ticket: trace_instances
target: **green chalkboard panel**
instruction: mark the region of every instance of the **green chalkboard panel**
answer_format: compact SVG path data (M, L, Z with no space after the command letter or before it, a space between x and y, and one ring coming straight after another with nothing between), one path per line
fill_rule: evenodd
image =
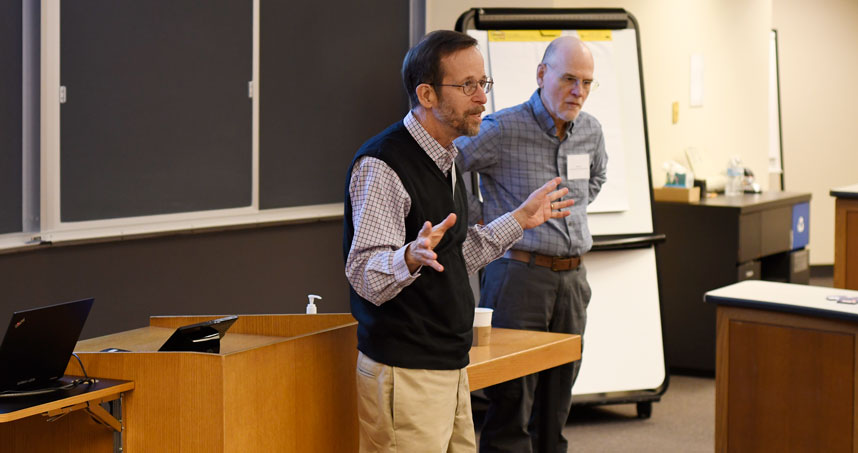
M61 40L60 79L66 90L66 101L61 107L61 149L60 153L61 221L67 222L242 207L252 204L252 100L248 94L248 84L252 79L253 35L253 1L219 0L76 0L61 3Z
M1 0L0 5L0 234L21 231L22 227L22 14L22 4L20 0Z

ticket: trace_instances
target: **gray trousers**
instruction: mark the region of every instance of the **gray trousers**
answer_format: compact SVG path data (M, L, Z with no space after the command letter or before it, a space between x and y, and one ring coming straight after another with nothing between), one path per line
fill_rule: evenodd
M492 325L496 327L578 334L583 335L587 316L586 311L591 294L583 264L576 270L555 272L547 268L508 259L498 259L485 268L481 282L481 306L493 308ZM571 406L571 388L577 376L581 361L577 361L486 388L484 391L489 400L489 406L480 435L480 452L506 452L525 453L533 451L546 453L566 452L568 444L562 434Z

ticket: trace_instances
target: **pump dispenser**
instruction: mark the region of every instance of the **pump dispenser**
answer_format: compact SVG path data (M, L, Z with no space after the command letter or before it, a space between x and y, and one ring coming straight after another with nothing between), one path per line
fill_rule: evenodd
M317 306L315 305L314 300L318 299L322 299L322 297L314 294L308 294L308 304L306 308L306 313L309 314L316 314L317 312Z

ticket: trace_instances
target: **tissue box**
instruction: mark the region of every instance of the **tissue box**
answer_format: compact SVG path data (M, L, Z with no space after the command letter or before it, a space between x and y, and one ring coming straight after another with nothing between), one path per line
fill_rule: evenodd
M681 187L671 187L667 186L665 187L654 188L653 191L655 201L678 202L695 202L700 200L700 188L698 187L687 188Z

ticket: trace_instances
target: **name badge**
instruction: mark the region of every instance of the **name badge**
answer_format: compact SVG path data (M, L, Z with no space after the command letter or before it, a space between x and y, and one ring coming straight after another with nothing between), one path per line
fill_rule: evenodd
M590 176L590 169L589 154L571 154L567 156L567 180L585 179L589 180Z

